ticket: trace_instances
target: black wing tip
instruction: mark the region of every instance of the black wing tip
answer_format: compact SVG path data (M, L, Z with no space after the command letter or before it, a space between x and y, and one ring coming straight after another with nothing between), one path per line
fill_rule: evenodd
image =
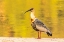
M52 34L48 32L47 33L48 36L52 36Z
M52 36L52 34L49 35Z

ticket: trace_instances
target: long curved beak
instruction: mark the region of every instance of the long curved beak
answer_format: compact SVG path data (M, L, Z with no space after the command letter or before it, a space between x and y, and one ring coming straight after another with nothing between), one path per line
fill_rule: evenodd
M29 10L27 10L24 14L27 12L31 11Z
M28 10L23 14L25 14L27 12L32 11L34 9L32 8Z

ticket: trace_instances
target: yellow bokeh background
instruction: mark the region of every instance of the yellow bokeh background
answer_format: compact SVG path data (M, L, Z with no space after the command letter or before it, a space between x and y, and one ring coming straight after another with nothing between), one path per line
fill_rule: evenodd
M35 16L40 20L49 28L50 28L51 31L53 35L52 37L48 37L47 34L42 32L42 37L47 38L63 38L64 36L64 0L0 0L0 37L21 37L30 38L28 37L33 38L31 37L37 38L37 32L34 30L33 29L31 26L30 12L29 12L25 14L23 14L25 11L31 8L34 8L35 10Z

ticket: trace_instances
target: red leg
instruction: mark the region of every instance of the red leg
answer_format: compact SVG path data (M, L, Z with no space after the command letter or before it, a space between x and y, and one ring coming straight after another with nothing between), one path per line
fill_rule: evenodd
M40 32L40 40L41 38L41 30Z
M41 39L41 31L38 31L38 39Z
M38 40L39 38L39 30L38 32Z

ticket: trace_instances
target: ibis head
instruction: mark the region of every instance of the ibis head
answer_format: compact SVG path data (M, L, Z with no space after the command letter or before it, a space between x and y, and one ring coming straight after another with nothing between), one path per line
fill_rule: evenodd
M30 8L32 9L27 10L24 14L27 12L31 11L35 8Z

